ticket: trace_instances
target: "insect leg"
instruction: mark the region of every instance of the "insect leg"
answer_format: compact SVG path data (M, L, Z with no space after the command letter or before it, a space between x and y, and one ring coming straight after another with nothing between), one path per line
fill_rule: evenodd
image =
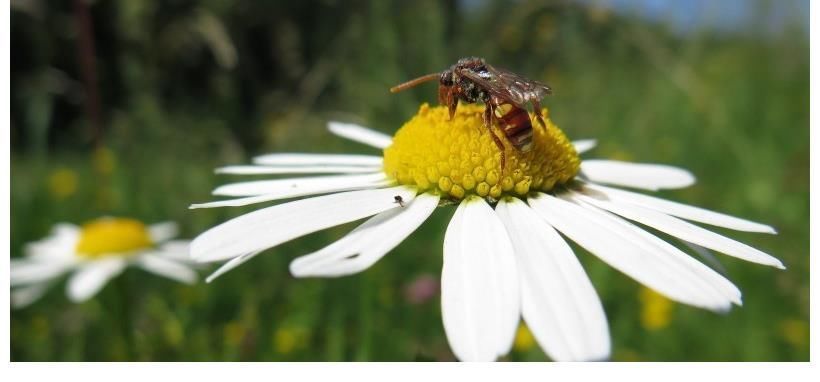
M495 144L498 148L500 152L501 168L502 174L503 176L504 172L506 162L505 147L500 139L492 128L492 124L487 126L491 136Z
M450 90L447 95L447 99L449 111L449 119L452 120L456 111L458 104L458 97L455 96L456 92L455 86L453 86Z
M495 110L504 103L504 100L497 97L492 97L486 104L484 115L484 125L489 130L492 137L501 154L501 169L502 175L504 174L506 159L506 150L500 138L498 137L493 129L493 122L499 120ZM501 128L500 123L499 124L499 128Z
M492 103L488 102L485 105L485 109L483 115L483 119L484 127L489 128L491 128L492 123L494 114L495 112L495 107Z
M545 122L543 118L543 114L541 106L539 101L535 99L532 99L531 102L533 106L534 110L534 114L536 115L536 118L540 124L540 125L546 129L546 125Z
M449 95L450 87L441 85L439 85L438 92L438 98L439 104L444 104L449 105Z

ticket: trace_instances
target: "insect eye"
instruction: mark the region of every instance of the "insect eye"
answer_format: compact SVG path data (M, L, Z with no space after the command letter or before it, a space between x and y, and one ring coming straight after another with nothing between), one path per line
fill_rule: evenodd
M441 73L440 79L440 83L445 86L452 86L453 82L449 71L445 71Z

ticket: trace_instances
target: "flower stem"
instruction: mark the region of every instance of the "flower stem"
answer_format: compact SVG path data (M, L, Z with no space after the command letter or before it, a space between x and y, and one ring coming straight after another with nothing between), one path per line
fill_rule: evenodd
M125 343L126 351L126 356L129 361L136 361L136 353L131 305L132 300L127 275L123 274L115 281L117 292L118 302L116 306L117 310L118 321L120 326L121 334Z

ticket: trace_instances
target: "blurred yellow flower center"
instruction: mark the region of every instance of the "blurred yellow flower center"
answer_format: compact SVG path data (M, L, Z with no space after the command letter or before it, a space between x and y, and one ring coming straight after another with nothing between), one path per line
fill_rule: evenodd
M519 352L524 352L528 351L533 348L535 344L535 340L533 334L525 324L521 324L518 328L515 336L513 345L513 349Z
M639 296L641 304L641 323L647 330L657 330L662 329L668 326L672 317L672 310L674 306L673 302L667 298L648 288L642 286Z
M500 159L501 155L482 119L484 106L473 104L461 104L451 121L446 106L431 107L424 103L416 115L398 130L391 145L384 150L384 172L391 178L404 185L415 185L422 191L439 191L458 201L470 194L497 200L503 195L522 196L533 190L550 191L556 186L570 181L579 171L580 161L572 144L564 134L548 117L548 112L544 110L545 121L547 125L546 130L531 116L533 127L533 145L529 152L520 152L505 140L502 132L494 127L496 134L503 140L506 150L506 169L502 172Z
M102 218L87 223L82 227L76 249L77 253L83 257L99 257L109 255L120 255L153 246L149 233L145 225L137 220L121 218Z

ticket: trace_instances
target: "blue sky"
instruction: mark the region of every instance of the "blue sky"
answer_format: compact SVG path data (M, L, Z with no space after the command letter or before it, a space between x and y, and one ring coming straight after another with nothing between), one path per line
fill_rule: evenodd
M655 21L669 24L676 31L683 34L706 28L729 32L738 31L762 31L776 34L782 31L785 26L796 23L802 26L807 35L809 31L809 0L574 0L581 3L606 7L623 14L633 15ZM461 0L462 6L466 8L480 7L488 0ZM760 17L761 7L766 10Z
M595 4L611 8L617 12L636 15L652 20L669 23L676 30L680 32L689 32L704 27L727 31L743 30L750 28L776 33L790 23L796 22L803 25L804 29L808 33L809 17L809 0L778 0L762 1L740 0L579 0L580 2ZM760 11L759 6L767 11L761 17L757 16ZM763 25L752 25L755 23L763 23Z

